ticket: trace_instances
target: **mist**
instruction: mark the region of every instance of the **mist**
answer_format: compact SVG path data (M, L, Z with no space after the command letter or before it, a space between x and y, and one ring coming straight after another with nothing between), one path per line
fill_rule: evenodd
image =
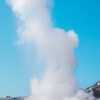
M16 42L16 44L21 45L19 46L26 45L35 44L37 48L37 52L40 58L40 56L43 56L44 57L44 61L46 66L42 76L41 79L36 78L38 77L33 77L31 80L31 85L30 83L31 91L31 96L27 99L32 100L30 99L35 100L94 100L94 98L90 95L86 93L82 90L80 90L78 84L77 79L74 74L75 69L77 65L77 60L75 54L75 49L78 45L79 44L79 40L77 35L75 31L73 29L66 32L65 30L58 27L55 27L53 24L51 13L52 7L53 9L54 1L52 0L6 0L7 4L10 5L12 10L16 17L17 21L19 24L17 32L18 39Z

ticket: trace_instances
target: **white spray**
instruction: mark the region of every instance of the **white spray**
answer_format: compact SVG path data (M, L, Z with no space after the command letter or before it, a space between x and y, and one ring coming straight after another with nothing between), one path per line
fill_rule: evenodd
M86 94L81 91L82 92L77 92L77 84L76 79L73 73L74 69L76 65L76 59L74 53L74 48L76 48L78 44L78 38L76 34L73 30L66 32L63 30L59 28L56 28L53 26L51 17L50 12L52 4L53 4L51 0L7 0L7 2L10 6L11 4L12 9L16 16L20 24L19 26L18 33L19 40L16 42L19 44L23 44L28 43L26 44L34 43L36 44L38 49L42 52L42 54L45 58L46 66L47 66L43 76L40 80L36 78L33 78L31 82L31 87L32 95L30 98L30 99L35 100L69 100L69 99L73 100L77 100L85 98L86 100L87 96L89 100L89 98ZM83 95L84 93L84 97Z

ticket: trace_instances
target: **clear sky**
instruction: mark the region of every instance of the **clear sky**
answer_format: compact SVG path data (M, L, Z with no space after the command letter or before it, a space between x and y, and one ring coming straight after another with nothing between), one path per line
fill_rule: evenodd
M84 88L89 86L93 84L97 81L100 80L100 1L98 0L55 0L54 8L53 9L51 13L52 13L52 18L55 26L65 29L67 31L71 29L74 29L78 35L80 40L78 48L76 49L76 53L78 61L77 64L77 68L75 72L80 87ZM0 0L0 97L3 97L8 95L12 96L29 95L30 91L29 82L31 78L33 73L35 73L35 75L39 75L39 70L31 67L30 66L26 67L27 65L24 64L25 60L25 52L23 53L21 49L13 43L17 40L17 36L16 29L17 28L16 19L8 5L6 5L5 0ZM33 59L34 61L34 56Z

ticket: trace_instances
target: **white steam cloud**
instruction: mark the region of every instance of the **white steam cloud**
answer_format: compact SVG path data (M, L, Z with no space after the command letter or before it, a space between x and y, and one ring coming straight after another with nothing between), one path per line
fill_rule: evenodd
M76 79L73 73L76 65L76 59L74 53L74 48L76 48L78 44L78 37L76 33L72 30L67 32L59 28L55 28L52 23L52 19L50 13L50 11L52 7L53 1L49 0L7 0L7 2L10 6L11 4L12 9L15 14L17 18L19 23L18 36L19 38L17 42L19 44L26 44L34 43L36 44L38 49L41 50L42 53L45 58L45 61L47 66L43 76L40 80L36 78L33 78L31 82L31 86L32 96L29 97L29 99L36 100L85 100L87 99L90 100L94 99L90 97L87 94L82 91L78 91L78 87L77 84Z

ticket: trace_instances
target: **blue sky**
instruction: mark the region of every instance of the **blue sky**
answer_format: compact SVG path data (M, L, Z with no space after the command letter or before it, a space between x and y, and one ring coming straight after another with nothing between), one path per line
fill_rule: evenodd
M79 85L79 86L84 88L93 84L97 81L100 80L100 73L99 75L100 69L100 1L98 0L55 0L55 5L51 12L52 14L52 18L55 26L65 29L67 31L71 29L75 30L79 37L79 45L77 49L76 48L76 53L78 61L77 64L77 68L75 72ZM25 61L25 56L21 49L13 43L17 40L17 36L16 29L17 28L16 19L11 10L9 6L7 5L6 4L4 0L0 0L0 97L3 97L8 95L12 96L29 95L30 91L29 82L34 72L37 76L39 73L38 69L36 69L29 66L28 69L24 63ZM33 59L34 61L34 56Z

